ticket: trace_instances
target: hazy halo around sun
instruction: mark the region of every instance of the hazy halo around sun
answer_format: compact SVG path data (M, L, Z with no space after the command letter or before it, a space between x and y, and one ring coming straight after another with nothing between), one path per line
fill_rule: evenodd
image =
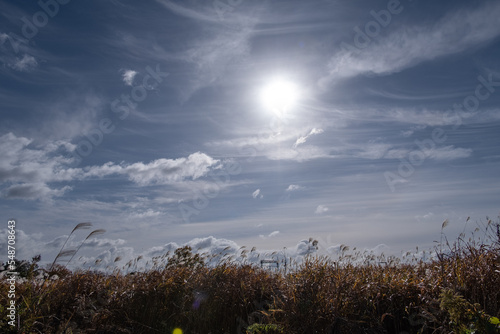
M260 97L262 102L267 109L275 113L279 116L283 116L287 112L297 103L300 92L296 84L286 79L278 78L273 79L264 86L261 92Z

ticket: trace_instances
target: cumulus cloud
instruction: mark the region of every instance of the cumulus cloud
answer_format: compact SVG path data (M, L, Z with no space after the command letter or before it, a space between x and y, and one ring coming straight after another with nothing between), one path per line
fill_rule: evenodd
M163 212L152 210L153 209L143 210L145 211L135 212L131 214L130 213L130 218L137 219L142 219L147 218L160 216L162 213Z
M110 247L115 247L125 245L126 241L122 239L110 239L106 238L102 239L98 238L92 238L87 240L86 240L82 247L83 248ZM75 246L79 246L81 242L80 240L79 242L76 242L72 244Z
M195 180L207 174L210 170L218 168L219 161L201 152L197 152L185 157L174 159L159 159L146 163L140 162L129 164L124 163L120 164L109 162L102 165L82 168L70 168L71 159L64 156L76 148L73 144L62 141L52 142L44 146L36 147L31 139L23 137L18 137L11 132L0 137L0 154L2 158L0 162L0 186L5 187L0 191L5 198L44 199L61 196L73 188L69 185L61 186L54 186L53 183L67 182L97 178L113 175L125 176L131 181L141 186L146 186L156 184L166 184L189 180ZM143 212L139 215L152 215L148 212Z
M124 83L129 86L131 86L133 85L134 77L139 73L133 70L128 69L126 70L122 70L122 78Z
M317 245L311 240L302 240L285 251L281 249L261 250L254 247L248 249L231 240L209 236L200 238L195 238L183 244L172 242L159 246L153 246L142 251L129 247L124 246L127 242L121 239L94 238L86 240L77 256L71 261L70 268L84 267L97 270L110 271L119 266L125 272L150 269L156 264L162 267L175 250L181 247L188 246L196 253L201 254L205 257L208 265L214 265L229 259L235 263L242 262L260 265L261 259L270 259L282 262L285 257L295 259L298 263L306 255L313 254L318 251ZM59 236L48 242L41 241L41 235L29 235L18 228L18 236L21 243L33 245L28 248L24 247L19 253L20 259L28 259L38 254L42 254L42 265L50 263L66 240L67 235ZM6 250L7 231L0 231L0 250ZM80 244L84 235L72 239L65 248L77 248ZM273 231L264 238L272 238L279 235L280 231Z
M255 190L252 194L252 196L254 199L261 198L259 199L263 198L263 194L262 196L261 191L262 190L259 189Z
M264 235L260 235L258 236L262 239L272 238L275 237L280 234L280 231L274 231L270 233L266 236Z
M72 188L68 186L56 188L51 188L47 183L73 180L78 172L73 169L64 169L63 166L69 163L69 160L57 153L60 150L64 152L71 148L71 145L62 141L54 142L49 145L41 147L31 147L32 140L22 137L17 137L11 132L0 137L0 154L2 158L0 161L0 186L9 184L2 191L3 196L9 198L19 198L36 199L60 196Z
M329 80L340 77L352 77L363 73L390 74L416 65L424 61L430 60L447 55L459 53L492 40L499 36L500 32L497 28L500 22L500 3L490 0L476 10L464 9L450 13L434 24L421 25L399 30L383 38L379 38L377 42L371 41L368 46L353 45L351 50L344 49L332 57L330 64L330 75Z
M331 256L339 255L343 252L356 251L344 245L329 246L324 252L320 247L321 243L311 238L302 240L285 250L280 247L276 249L258 249L254 246L250 249L231 240L210 236L193 239L183 244L170 242L157 246L151 246L141 251L135 248L126 246L126 241L122 239L94 238L86 240L80 251L71 262L70 269L81 267L105 271L111 271L118 267L124 272L137 271L150 269L155 265L159 267L163 267L175 250L188 245L194 253L202 254L205 258L208 265L214 265L226 260L257 265L261 265L260 260L265 259L273 260L283 263L285 257L299 263L308 255L327 252L325 253ZM32 245L19 250L19 259L28 259L38 254L42 255L42 265L51 263L59 251L68 236L64 235L56 237L49 241L42 241L42 234L27 234L22 230L18 228L17 233L20 243ZM383 243L373 248L367 248L361 253L377 255L389 254L390 248ZM88 232L70 239L65 248L77 248ZM7 230L2 230L0 234L0 251L6 251ZM280 231L274 231L262 238L272 238L279 235Z
M214 159L203 153L197 152L190 155L186 158L170 159L158 159L146 164L141 162L132 164L124 164L118 165L110 162L100 166L95 166L85 169L85 176L90 177L102 177L115 174L119 174L126 175L130 180L139 185L164 184L175 182L182 181L188 178L195 180L207 174L211 168L218 164L219 160Z
M41 146L24 137L18 137L11 132L0 137L0 153L2 157L0 164L0 192L4 198L37 200L59 197L72 189L72 185L59 183L113 176L122 177L140 186L179 184L183 182L203 182L198 179L221 167L221 162L201 152L197 152L185 157L170 159L163 158L148 162L120 163L109 162L105 164L80 168L70 168L71 159L66 156L75 149L75 145L64 141L55 141ZM377 142L346 148L339 148L337 154L347 154L367 159L394 159L407 158L412 151L420 149L416 147L397 147L387 144ZM307 145L303 145L294 150L283 149L266 153L269 159L284 159L302 161L322 157L332 157L326 149L322 149ZM470 157L473 153L472 149L449 146L424 148L421 152L426 159L444 161ZM144 217L158 214L153 212L136 212L137 217ZM264 198L260 190L256 189L251 196L256 199ZM289 192L300 190L299 186L291 185L285 190ZM312 129L309 134L319 133L320 130Z
M303 189L303 187L298 185L294 185L292 184L291 186L290 184L286 190L288 192L297 191Z
M317 242L310 239L308 240L301 240L295 247L294 251L295 257L299 258L305 256L316 253L318 250Z
M323 205L318 205L315 211L315 214L323 214L329 211L329 208Z

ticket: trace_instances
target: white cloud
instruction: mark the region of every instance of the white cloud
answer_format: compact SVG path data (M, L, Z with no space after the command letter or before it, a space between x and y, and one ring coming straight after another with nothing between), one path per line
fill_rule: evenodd
M39 147L27 148L32 144L32 140L24 137L17 137L11 132L0 137L0 155L3 157L0 161L0 185L10 185L2 190L2 195L8 198L18 198L37 199L61 196L72 187L66 186L56 189L49 187L46 183L53 182L68 181L73 179L78 174L77 170L69 168L64 168L70 161L62 156L55 153L58 150L67 151L67 149L73 147L68 143L61 141L54 142L49 145Z
M122 78L125 84L132 87L135 76L139 73L133 70L128 69L122 71Z
M292 185L294 184L290 185L289 186L289 187L285 190L289 192L296 191L303 189L303 187L298 185Z
M262 234L258 236L260 237L258 238L265 239L272 238L278 236L280 233L280 231L274 231L270 233L266 236Z
M126 175L133 182L140 185L165 184L182 181L186 179L190 179L195 180L207 174L219 161L201 152L197 152L190 155L186 158L170 159L158 159L146 164L141 162L130 164L117 165L110 162L100 166L95 166L85 169L85 177L101 177L109 175L118 174Z
M137 212L135 212L130 214L130 218L135 219L141 219L155 217L162 215L162 212L153 210L154 209L146 209L148 210Z
M127 243L126 242L126 241L122 239L95 238L91 238L86 240L84 244L82 246L82 250L83 248L108 247L114 247L121 246ZM70 244L76 247L80 245L82 241L83 240L77 240Z
M262 190L258 189L256 190L252 193L252 197L255 199L259 198L259 199L263 198L263 194L262 196L261 191Z
M210 13L206 13L202 10L196 10L191 8L191 6L183 6L167 0L155 0L164 6L169 10L178 15L186 17L190 19L209 22L216 23L219 21L215 11L213 11Z
M171 242L158 246L151 246L141 251L132 247L125 247L126 241L122 239L92 238L85 242L70 264L71 269L79 267L90 268L94 270L112 271L116 268L121 269L124 273L132 271L139 271L152 268L155 264L159 267L163 267L168 260L167 253L170 257L179 247L190 246L193 252L203 255L209 265L216 265L225 260L230 260L236 263L241 262L259 265L262 259L269 259L283 262L285 256L292 259L298 264L308 255L320 252L333 256L341 254L343 249L347 254L356 250L343 245L330 246L323 250L321 241L316 244L312 238L299 241L295 246L290 247L285 250L280 247L276 249L258 249L254 247L250 249L245 246L241 246L231 240L209 236L207 237L195 238L182 244ZM18 228L17 233L20 243L32 245L19 250L19 259L28 259L38 254L42 255L42 266L52 262L68 235L57 236L49 241L42 241L42 234L27 234L22 230ZM368 255L372 254L377 256L384 254L389 255L391 249L383 243L371 248L365 248L362 253ZM85 232L71 239L65 248L76 248L90 231ZM0 234L0 251L6 251L7 230L2 230ZM277 237L281 232L273 231L266 236L262 235L263 239ZM122 258L115 263L116 257Z
M318 249L317 246L314 245L312 240L301 240L296 246L294 250L292 251L295 253L295 257L297 258L304 257L304 256L316 253Z
M9 37L9 35L5 33L0 33L0 43L4 43L7 38Z
M55 188L49 183L60 182L67 182L92 178L100 178L112 175L124 175L131 181L141 186L146 186L154 184L169 184L186 180L195 180L206 175L210 170L218 168L219 161L201 152L197 152L185 157L174 159L160 159L147 163L139 162L131 164L123 163L119 165L109 162L102 165L82 168L70 168L71 159L62 156L75 148L72 144L62 141L56 141L43 146L36 147L31 139L16 136L11 132L0 137L0 154L2 158L0 162L0 185L8 186L1 191L3 196L7 198L44 199L61 196L66 192L73 189L69 186L60 186Z
M137 253L132 247L118 247L118 244L94 257L84 258L77 260L75 259L75 264L81 264L84 260L89 264L95 262L95 258L101 260L99 267L104 269L108 265L113 265L117 256L123 258L118 265L130 262L135 263L138 270L152 267L153 261L153 257L157 257L157 261L164 263L169 259L163 255L169 253L171 256L177 248L185 246L190 246L194 252L205 255L209 265L219 264L221 260L228 259L237 262L253 263L260 266L260 259L284 260L284 253L280 250L258 250L254 248L250 250L240 246L232 240L224 239L219 239L212 236L201 238L196 238L181 245L174 242L168 243L162 246L156 246L148 249L141 253ZM318 251L311 243L306 240L302 240L295 246L287 250L286 256L299 261L307 254L313 254ZM274 231L268 235L269 238L277 236L280 231ZM130 270L137 270L134 268L125 268L125 271ZM101 243L104 244L109 244L110 240ZM104 247L96 244L97 249ZM138 262L139 255L143 258Z
M443 160L445 161L457 159L470 157L473 151L472 149L456 148L452 145L448 145L450 146L441 147L429 150L425 150L424 152L428 158L436 160Z
M315 211L315 214L323 214L329 211L329 208L323 205L318 205Z
M182 51L176 54L176 58L196 66L196 77L192 77L187 81L176 82L177 87L183 87L180 91L182 100L188 100L194 92L220 78L235 68L231 65L239 63L249 55L251 49L250 40L253 36L253 29L260 19L253 12L234 10L234 6L226 7L231 9L222 21L218 14L218 10L215 10L212 2L197 2L189 4L187 0L181 4L177 4L172 1L162 0L156 0L170 11L193 20L209 22L211 24L223 24L225 29L216 29L214 34L210 29L206 31L206 37L187 42L187 47ZM227 29L228 25L232 25L232 29Z
M409 130L401 131L401 136L405 137L405 138L409 137L413 135L415 131L413 129Z
M274 148L264 153L267 158L271 160L289 160L293 161L302 162L315 159L324 158L332 158L329 152L329 149L325 147L326 148L310 145L304 145L306 146L301 146L294 149L278 148Z
M428 214L420 215L416 215L415 218L417 221L427 220L435 217L434 213L430 212L426 213Z
M25 54L24 54L22 58L16 58L15 62L14 63L10 65L13 69L23 72L29 72L35 69L38 65L38 63L36 59L32 56Z
M417 152L421 155L425 156L425 159L444 161L466 158L472 155L473 149L457 148L452 145L439 147L435 144L429 148L420 148L414 142L411 146L402 148L394 146L390 144L372 142L364 145L351 145L349 150L343 150L348 154L355 157L372 160L381 159L403 159L408 158L410 154Z
M353 153L354 156L366 159L379 159L383 158L386 153L388 152L392 145L381 143L372 142L360 147L359 146L359 151Z
M370 45L364 49L353 51L344 50L336 54L330 61L330 77L322 81L329 81L339 77L351 77L364 73L387 74L397 72L425 61L448 55L459 53L492 40L500 35L500 30L498 29L500 13L500 3L496 1L490 1L476 10L464 9L448 14L436 23L400 29L384 38L380 38L376 41L372 41Z
M273 237L277 236L280 232L281 231L275 231L271 232L268 236L269 237Z
M299 137L293 146L295 148L300 145L306 143L307 140L310 136L323 133L324 131L323 129L319 129L313 128L307 135Z
M254 147L273 146L277 144L292 140L297 136L293 133L281 133L277 134L269 130L262 133L256 136L249 136L245 137L233 138L229 140L216 141L208 142L207 145L217 147L235 147L239 148L249 146Z
M215 141L206 144L212 147L229 149L236 148L243 148L249 152L255 149L255 153L272 160L288 160L300 162L321 158L331 158L329 148L312 145L303 145L310 135L323 133L322 129L313 128L302 140L296 136L301 132L294 130L277 133L269 131L265 131L259 135L240 137L229 140ZM302 142L299 146L292 144L297 141Z

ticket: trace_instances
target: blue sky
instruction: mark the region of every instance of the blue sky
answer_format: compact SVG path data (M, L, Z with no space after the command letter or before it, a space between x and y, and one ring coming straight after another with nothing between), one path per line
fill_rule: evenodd
M162 0L137 2L121 0L94 1L44 0L37 2L1 1L0 52L0 207L4 221L17 218L19 257L40 253L48 262L59 249L74 225L85 220L108 231L81 251L109 260L116 254L125 257L162 251L172 241L178 245L199 240L268 249L300 249L300 240L315 237L324 251L340 243L370 249L382 246L397 255L401 250L432 247L444 219L450 219L449 236L462 232L466 218L481 221L499 215L500 125L500 3L496 1L429 1L417 0L351 1L329 0L299 1L260 0L172 1ZM295 88L285 93L274 110L262 100L263 90L275 98L278 93L267 88L277 80ZM82 231L73 241L73 246L85 235Z

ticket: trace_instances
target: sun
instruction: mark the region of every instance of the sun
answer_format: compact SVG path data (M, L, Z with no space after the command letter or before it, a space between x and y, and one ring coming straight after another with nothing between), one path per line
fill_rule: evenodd
M296 84L288 80L282 79L274 79L265 86L264 87L261 92L261 98L262 102L266 108L275 113L279 116L283 116L296 104L299 97L299 90Z

